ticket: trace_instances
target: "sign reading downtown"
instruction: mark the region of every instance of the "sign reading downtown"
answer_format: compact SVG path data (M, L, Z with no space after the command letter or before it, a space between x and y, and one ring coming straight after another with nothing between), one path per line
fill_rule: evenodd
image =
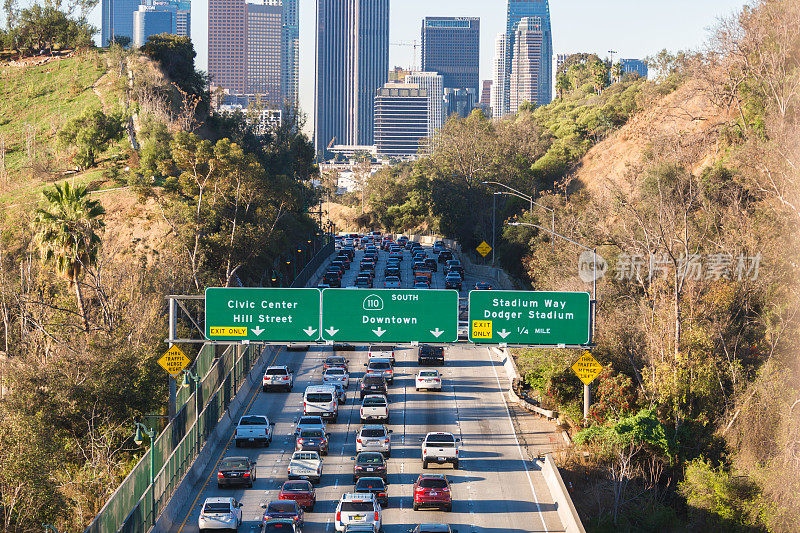
M318 341L320 337L320 291L316 289L256 288L207 288L205 296L206 321L205 334L207 339L224 341L239 340L273 342L311 342Z
M418 342L423 343L449 343L458 341L458 291L452 290L406 289L363 290L355 289L325 289L322 293L322 336L324 340L337 342L398 343Z
M482 344L563 345L587 345L590 340L591 319L589 294L581 292L537 292L515 291L472 291L469 295L469 340L474 343Z

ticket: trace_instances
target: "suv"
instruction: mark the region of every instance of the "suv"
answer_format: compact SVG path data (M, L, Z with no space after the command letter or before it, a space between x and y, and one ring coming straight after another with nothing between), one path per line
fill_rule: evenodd
M225 497L213 497L206 499L202 507L198 520L198 528L201 532L212 529L237 530L242 521L242 504L233 498Z
M387 395L388 391L385 378L381 375L365 375L362 379L360 385L360 398L363 400L366 395L371 394L380 394Z
M444 364L444 347L436 347L424 345L419 347L418 354L418 364L429 363L436 363L442 365Z
M446 264L446 262L453 259L453 255L451 251L448 250L444 250L439 253L437 260L439 264Z
M365 451L376 451L381 453L388 459L391 455L391 440L390 435L392 431L387 429L385 425L364 425L356 434L356 450L358 454Z
M358 454L355 459L353 475L353 483L357 482L360 477L379 477L387 481L387 465L386 460L381 453L375 452L363 452Z
M447 274L445 278L445 285L446 289L456 289L460 291L462 288L462 280L460 275L456 272L452 272Z
M370 493L347 493L342 495L335 512L335 531L343 533L348 530L348 526L355 525L363 525L372 526L374 532L382 531L382 522L381 509L374 495Z
M391 360L383 358L375 358L368 361L370 362L363 364L367 369L366 374L382 375L386 380L390 385L394 379L394 374Z
M446 476L442 475L426 474L421 474L415 483L413 489L413 510L415 511L424 506L437 507L447 512L452 511L452 497L449 483Z
M441 464L448 462L452 464L456 470L459 466L460 438L456 438L453 434L442 432L429 432L422 440L422 457L423 469L428 468L429 463L434 462Z
M291 391L293 384L293 373L285 366L272 366L267 368L262 380L262 390L265 392L270 389L279 388L283 388L288 391Z

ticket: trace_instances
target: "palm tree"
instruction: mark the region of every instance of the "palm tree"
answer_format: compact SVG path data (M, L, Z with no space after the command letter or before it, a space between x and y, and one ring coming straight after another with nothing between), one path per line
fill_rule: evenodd
M95 265L101 242L98 231L105 227L101 217L105 214L105 210L98 201L89 199L88 192L85 186L72 186L68 182L61 186L56 184L53 189L43 190L43 196L47 204L45 208L36 210L34 221L35 241L38 246L43 264L53 264L57 273L65 278L75 289L79 311L85 330L89 329L88 319L84 307L80 284L80 280L86 269Z
M556 87L559 98L559 100L563 100L563 95L571 90L572 86L569 76L564 72L563 72L557 76Z

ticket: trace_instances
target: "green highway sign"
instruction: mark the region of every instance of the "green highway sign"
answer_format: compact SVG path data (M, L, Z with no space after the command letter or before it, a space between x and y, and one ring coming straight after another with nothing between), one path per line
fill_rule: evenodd
M587 345L590 340L591 317L590 306L590 294L581 292L483 291L470 291L469 298L469 338L471 342L481 344L564 345Z
M225 340L277 342L314 342L320 339L320 293L319 289L257 288L206 288L205 305L206 312L205 335L208 340Z
M325 289L322 293L322 338L327 341L377 343L406 343L415 341L422 343L448 343L458 341L458 291L453 290L405 289Z

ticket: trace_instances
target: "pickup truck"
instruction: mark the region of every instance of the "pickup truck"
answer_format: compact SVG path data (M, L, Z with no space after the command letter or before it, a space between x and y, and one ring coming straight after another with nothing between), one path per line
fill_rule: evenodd
M427 469L430 462L440 464L448 462L452 464L455 469L459 469L460 444L461 440L450 433L440 432L430 432L422 439L422 461L423 469Z
M269 446L271 444L273 432L273 425L266 416L256 415L246 415L241 418L234 432L235 447L240 447L246 444Z
M389 419L388 403L385 396L378 394L371 394L365 396L362 402L362 406L360 410L360 418L362 423L370 421L385 421Z
M295 451L292 455L287 472L289 480L301 479L310 481L313 483L319 483L323 472L322 461L319 454L315 451Z
M394 348L392 347L370 347L368 354L368 360L370 361L377 358L380 359L389 359L394 366L395 361Z

